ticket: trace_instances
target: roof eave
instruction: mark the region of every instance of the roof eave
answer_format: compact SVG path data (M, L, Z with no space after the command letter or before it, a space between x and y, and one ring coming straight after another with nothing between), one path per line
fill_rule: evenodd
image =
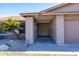
M48 13L20 13L21 16L26 17L34 17L42 15L43 16L49 16L62 15L79 15L79 11L78 13L50 13L46 12Z

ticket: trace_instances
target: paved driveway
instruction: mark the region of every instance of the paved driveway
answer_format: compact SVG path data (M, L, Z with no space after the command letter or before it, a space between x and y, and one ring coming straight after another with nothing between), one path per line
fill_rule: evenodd
M79 51L79 44L75 45L76 44L72 45L69 45L69 44L62 46L58 46L54 44L46 44L42 43L44 44L39 43L35 43L35 44L27 48L26 51Z

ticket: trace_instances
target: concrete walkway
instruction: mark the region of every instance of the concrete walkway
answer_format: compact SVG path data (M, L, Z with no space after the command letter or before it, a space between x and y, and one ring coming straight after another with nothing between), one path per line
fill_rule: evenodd
M67 51L65 52L69 51L73 52L71 51L79 51L79 44L66 44L63 46L58 46L54 43L53 42L53 41L49 39L50 40L46 39L37 39L37 41L31 46L26 49L26 51Z

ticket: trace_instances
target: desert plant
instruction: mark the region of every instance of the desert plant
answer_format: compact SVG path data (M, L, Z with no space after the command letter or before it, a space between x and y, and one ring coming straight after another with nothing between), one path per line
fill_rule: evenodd
M17 22L16 19L9 18L5 21L0 23L0 28L6 32L10 32L16 35L18 34L14 31L16 30L19 30L20 28L20 22Z

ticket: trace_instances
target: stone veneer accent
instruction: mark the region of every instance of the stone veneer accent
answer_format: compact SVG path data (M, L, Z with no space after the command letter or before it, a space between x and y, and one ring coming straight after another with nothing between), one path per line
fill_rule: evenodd
M56 18L56 41L57 45L63 45L64 43L64 16L62 15L57 15Z

